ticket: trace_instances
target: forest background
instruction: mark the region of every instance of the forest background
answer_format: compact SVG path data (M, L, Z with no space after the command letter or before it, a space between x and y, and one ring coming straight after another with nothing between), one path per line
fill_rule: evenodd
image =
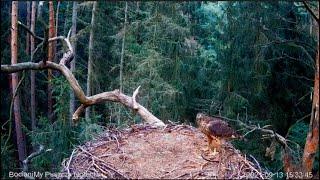
M202 112L212 115L217 115L260 126L271 125L273 130L289 140L290 152L295 162L301 161L312 114L312 94L315 82L316 58L319 26L302 2L282 1L241 2L237 1L213 2L92 2L73 2L69 1L49 2L18 2L18 20L32 30L32 23L34 33L42 37L48 37L48 28L53 21L56 35L66 36L71 28L72 44L75 50L75 56L70 66L81 87L90 95L118 89L125 94L130 94L141 85L138 102L159 118L166 122L170 121L195 125L195 113ZM51 150L33 159L28 170L49 171L59 171L62 160L69 156L74 147L95 137L107 127L123 128L143 121L130 110L117 103L105 103L89 107L77 126L72 125L71 116L80 102L74 96L66 79L58 72L45 71L20 71L17 95L20 105L21 124L17 124L12 106L12 80L10 75L1 72L1 177L7 177L9 171L20 171L22 160L41 145ZM244 153L253 155L264 168L272 172L284 172L282 147L272 139L264 139L259 131L247 133L238 128L238 132L246 135L247 142L233 141L234 146ZM65 46L60 41L53 46L51 57L47 49L39 48L33 56L32 52L40 42L31 43L32 36L20 25L18 29L18 62L41 61L46 58L56 61L62 56ZM12 1L1 1L1 64L10 64ZM319 149L316 154L313 172L319 172ZM318 6L316 0L307 4L315 10ZM18 140L16 130L20 127L23 138ZM236 123L230 122L233 126L237 127Z

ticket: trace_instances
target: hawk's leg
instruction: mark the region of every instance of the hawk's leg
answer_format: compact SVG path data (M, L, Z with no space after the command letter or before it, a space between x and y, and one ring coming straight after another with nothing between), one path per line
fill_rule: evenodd
M213 152L213 154L211 155L216 156L221 150L221 143L219 139L218 138L214 138L213 140L212 138L211 145L210 147Z
M208 139L208 145L209 145L205 150L204 148L205 151L209 150L210 152L212 141L213 140L211 136L207 135Z
M220 151L220 140L209 135L207 135L208 141L208 148L207 148L203 151L209 150L209 154L214 155L212 156L216 156Z
M211 136L207 135L208 141L208 147L203 150L206 151L208 150L209 152L212 148L211 149L212 145L213 138Z

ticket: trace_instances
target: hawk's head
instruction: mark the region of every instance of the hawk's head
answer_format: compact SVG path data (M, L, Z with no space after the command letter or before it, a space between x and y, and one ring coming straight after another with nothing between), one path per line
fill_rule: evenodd
M202 113L198 113L196 117L197 120L202 118L206 115Z
M198 113L196 117L196 122L199 127L200 125L203 121L207 119L206 117L208 117L203 113Z

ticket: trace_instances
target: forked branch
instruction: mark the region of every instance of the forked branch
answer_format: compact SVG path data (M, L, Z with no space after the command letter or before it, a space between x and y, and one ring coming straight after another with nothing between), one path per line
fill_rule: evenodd
M44 152L45 152L44 146L42 145L40 145L38 150L32 153L24 160L23 161L23 171L26 172L28 171L28 165L33 158L37 156L38 156Z
M31 35L36 39L40 41L43 41L45 39L43 38L38 36L33 32L25 25L22 23L22 22L18 21L18 25L22 27L24 29Z
M83 111L89 106L109 101L113 102L117 102L122 104L128 108L135 110L141 117L145 121L149 124L156 126L166 126L161 120L156 117L140 104L136 102L136 97L140 88L140 86L135 90L132 97L126 95L117 90L102 93L87 97L76 79L72 73L66 65L67 63L71 62L74 56L73 50L69 40L70 34L69 32L67 38L60 36L49 39L49 41L60 40L64 40L69 48L63 55L58 64L57 63L48 61L45 63L41 61L37 63L29 62L21 63L10 65L1 65L1 72L6 73L12 73L25 70L39 70L50 69L60 71L64 75L74 92L76 97L78 98L81 104L78 109L74 112L73 117L73 121L76 122L79 118Z
M267 129L271 126L269 125L267 125L262 127L255 125L248 125L242 122L241 120L237 119L231 119L226 117L220 116L216 116L218 117L229 121L233 121L237 123L245 129L247 129L247 131L245 135L242 136L244 137L251 133L255 131L259 131L265 134L262 136L265 138L273 138L280 144L284 147L286 147L288 146L287 143L289 140L288 140L284 137L277 133L273 130L271 129Z

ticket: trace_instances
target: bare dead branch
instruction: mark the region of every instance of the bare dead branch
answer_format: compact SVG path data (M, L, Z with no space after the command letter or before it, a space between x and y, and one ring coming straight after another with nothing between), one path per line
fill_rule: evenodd
M71 30L69 30L67 35L67 39L70 39L71 32L72 28L69 29Z
M312 16L316 21L319 25L319 17L316 16L316 15L306 2L307 1L303 1L301 2L305 5L304 6L307 10Z
M259 178L264 179L262 174L260 170L260 172L255 168L251 165L251 162L246 160L246 155L245 158L243 161L244 163L250 167L250 169L254 170L256 172L256 176L259 176Z
M257 130L257 128L253 128L253 129L249 131L245 134L242 136L244 137L251 133L252 132L256 130Z
M40 42L32 53L31 51L32 54L30 55L34 56L34 55L40 48L41 47L42 47L44 43L43 42L42 40L41 44Z
M139 92L139 90L141 86L140 86L133 92L132 99L133 109L136 110L138 109L138 106L136 101L136 97Z
M76 111L73 116L73 121L77 121L80 115L82 114L86 107L96 104L108 101L114 102L118 102L131 109L134 109L133 98L122 93L117 89L116 90L102 93L87 97L87 102L83 103ZM148 123L157 126L165 126L165 125L161 120L156 117L145 108L143 106L136 102L136 106L135 109L140 116L144 120Z
M50 42L58 40L64 40L65 37L63 36L57 36L55 37L50 38L49 37L48 42Z
M59 64L64 65L65 65L71 62L74 56L73 52L71 51L69 51L63 54L63 59L62 57L60 61Z
M30 154L23 162L23 171L26 172L28 171L28 165L31 160L35 157L40 155L41 154L45 151L44 148L44 146L42 145L40 145L38 150L37 151Z
M63 36L59 36L51 38L48 39L48 42L56 41L57 40L61 40L65 41L65 42L67 45L69 49L73 54L73 49L71 45L70 40L71 28L68 33L67 38ZM22 27L30 34L36 39L40 41L44 41L44 38L38 36L33 32L25 25L22 22L18 21L18 24ZM38 49L38 47L37 47L35 51L32 53L35 53ZM44 43L41 43L38 45L39 47Z
M140 88L140 86L135 90L132 97L123 94L118 90L111 91L109 92L105 92L91 96L87 97L76 79L70 70L66 66L67 63L71 62L74 56L73 48L70 42L71 29L70 29L66 38L63 36L59 36L48 39L48 42L59 40L63 40L67 45L68 49L63 55L58 64L54 62L46 61L41 61L37 63L31 62L20 63L11 65L1 65L1 72L10 73L26 70L39 70L50 69L60 71L65 77L69 83L75 94L75 95L79 100L81 104L79 108L74 112L73 117L74 122L78 120L82 112L89 106L100 103L108 101L114 102L118 102L122 104L128 108L133 109L140 115L142 119L146 121L146 122L155 126L160 126L162 127L166 125L160 120L156 117L140 104L136 102L136 97ZM36 38L42 40L43 45L44 39L37 36L25 26L21 23L20 23L22 27L26 28L28 32ZM41 45L39 44L36 50L32 54L32 56Z
M99 158L87 151L83 148L80 146L78 146L81 151L88 155L88 156L92 158L92 160L95 160L100 162L109 169L121 176L121 178L128 179L126 176L117 170L101 159Z
M69 33L67 38L66 38L63 36L59 36L51 38L48 40L50 42L58 40L63 40L66 44L69 49L73 54L73 51L74 53L73 48L70 42L69 37Z
M244 123L238 119L232 119L225 117L221 116L217 116L219 117L226 120L231 121L237 122L239 124L249 130L244 136L245 136L250 133L254 131L259 131L267 134L267 137L271 138L275 138L279 143L285 147L287 147L287 144L288 140L284 137L270 129L268 129L266 128L271 126L269 125L267 125L263 127L258 126L254 125L248 125Z
M259 169L259 172L262 172L262 169L258 161L250 154L249 156L254 160Z
M77 150L78 149L74 149L72 152L72 153L68 162L67 167L68 179L70 179L72 175L70 172L70 168L69 170L70 164L71 162L74 154Z
M62 63L58 64L53 62L46 62L45 64L41 61L37 63L28 62L24 63L20 63L12 65L1 65L1 72L12 73L24 70L38 70L51 69L59 71L63 74L69 83L75 94L75 95L79 100L81 104L79 108L75 112L73 116L74 122L78 120L80 115L84 111L86 107L96 104L108 101L114 102L118 102L131 109L134 109L134 105L132 97L126 95L117 90L102 93L87 97L76 79L70 70L65 66L65 62L71 59L73 54L68 51L63 57L60 61ZM140 104L136 102L135 109L142 119L146 121L146 122L155 126L166 126L161 120L156 117ZM137 90L135 94L139 93Z
M29 62L20 63L11 65L1 65L1 72L8 73L13 73L25 70L41 70L50 68L56 70L58 69L58 65L54 63L45 64L41 61L37 63Z
M22 27L30 34L36 39L40 41L41 41L45 40L43 38L38 36L33 32L25 25L21 22L19 21L18 20L18 25L20 25Z
M72 117L73 121L74 121L78 120L80 116L87 106L83 104L82 103L74 113Z

